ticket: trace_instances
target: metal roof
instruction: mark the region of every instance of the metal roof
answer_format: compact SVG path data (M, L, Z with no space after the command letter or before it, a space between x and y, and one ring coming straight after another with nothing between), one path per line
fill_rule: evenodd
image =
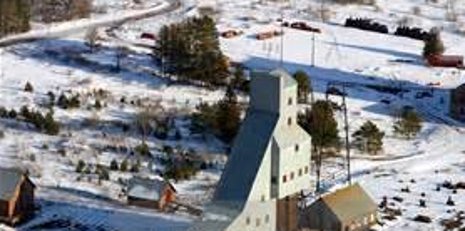
M132 197L137 198L156 201L160 199L164 191L167 186L173 188L168 182L158 179L151 179L134 177L129 182L128 196Z
M239 201L246 202L256 177L256 175L260 167L267 148L269 144L279 116L274 114L251 110L248 113L235 140L229 159L217 188L214 200L223 201Z
M15 169L8 169L0 168L0 200L10 200L13 196L19 184L21 184L23 177L24 173L19 170Z
M337 216L340 221L345 222L349 222L371 213L377 210L377 204L373 200L361 186L357 183L322 197L320 200Z

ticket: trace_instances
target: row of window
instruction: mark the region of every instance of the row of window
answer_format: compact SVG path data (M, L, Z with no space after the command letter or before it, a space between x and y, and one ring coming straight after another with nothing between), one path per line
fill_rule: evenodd
M265 215L264 219L264 223L267 224L270 222L270 217L267 213L267 215ZM261 220L260 218L256 218L255 221L255 226L258 227L261 225ZM246 225L251 225L251 219L252 218L248 217L246 219Z
M356 230L363 226L369 226L367 225L372 224L376 221L376 217L375 214L370 214L369 216L363 217L363 222L359 221L353 221L350 225L345 227L345 231L351 231Z
M288 180L288 175L286 174L285 173L282 177L282 182L285 183L288 181L290 181L294 180L295 176L295 174L296 173L292 172L289 174L289 178ZM303 170L301 167L298 171L298 177L300 177L304 174L308 174L309 172L309 167L307 166L305 166Z

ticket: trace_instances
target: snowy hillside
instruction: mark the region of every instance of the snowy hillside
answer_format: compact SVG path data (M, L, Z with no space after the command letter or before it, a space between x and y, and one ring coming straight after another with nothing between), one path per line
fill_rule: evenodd
M211 168L200 171L193 179L174 182L181 203L200 208L208 202L227 159L225 144L210 135L192 134L190 116L199 102L216 102L223 97L224 91L172 83L162 76L150 55L153 41L140 39L142 33L156 33L162 25L197 15L199 6L216 8L219 32L231 29L244 31L239 37L220 39L222 50L232 61L243 63L248 69L269 69L281 66L281 49L283 53L282 67L291 72L303 69L310 75L316 99L324 99L328 84L344 82L347 86L350 134L354 132L367 120L371 120L386 133L383 153L373 156L353 150L352 171L354 181L361 182L378 202L385 198L403 213L393 221L384 216L380 220L386 224L375 229L385 231L443 230L442 220L452 218L465 209L465 191L437 187L447 181L454 183L465 182L465 124L451 119L449 113L450 90L465 82L464 70L428 67L421 56L424 42L388 34L382 34L343 27L346 17L368 17L387 25L392 33L399 24L425 28L441 27L447 54L465 55L465 2L458 0L455 8L456 18L452 22L444 0L434 3L421 0L377 0L374 6L349 5L345 6L326 4L328 19L324 24L319 18L320 3L316 1L296 0L281 4L247 0L183 1L181 7L146 18L109 28L116 19L159 10L173 2L147 0L140 4L129 1L95 0L94 4L103 10L89 19L56 25L56 35L48 36L52 29L38 29L21 36L63 37L0 48L0 107L18 110L23 106L46 113L48 93L73 95L79 94L81 106L73 109L54 108L54 116L63 126L59 136L49 136L34 130L31 124L0 118L0 130L5 134L0 140L0 166L27 168L38 187L38 201L41 209L36 218L17 229L32 230L51 222L59 228L68 223L85 227L89 230L154 230L161 231L184 230L198 217L182 208L165 213L127 206L122 195L124 188L122 183L134 175L157 177L164 166L161 162L170 157L166 150L171 147L180 159L187 152L211 163ZM156 113L171 120L168 139L149 137L147 142L153 158L137 158L133 150L142 140L132 131L126 132L123 126L134 124L139 112L155 107ZM393 135L392 125L399 110L406 105L415 108L424 120L422 132L412 140L405 140ZM99 182L95 176L83 177L74 170L81 159L94 168L98 165L109 166L113 160L140 163L142 169L138 174L112 170L108 181ZM324 160L324 187L329 191L342 187L346 178L345 159L342 151L339 156ZM313 37L312 33L284 27L284 36L260 41L255 38L256 33L281 29L280 17L287 22L304 21L323 32ZM92 53L82 35L84 28L99 24L100 47ZM409 91L399 95L378 91L373 86L400 87ZM423 224L412 220L419 214L434 218L431 224ZM125 48L121 72L114 71L121 47ZM338 111L337 117L343 137L343 115ZM26 81L34 86L34 92L23 91ZM433 92L432 97L416 97L421 92ZM444 205L450 195L457 206ZM419 199L426 199L426 207L419 207ZM314 66L312 66L312 44L315 44ZM332 100L340 104L342 97L330 96ZM99 110L95 106L97 99L104 105ZM248 97L241 96L240 101L246 103ZM402 192L408 186L410 193Z

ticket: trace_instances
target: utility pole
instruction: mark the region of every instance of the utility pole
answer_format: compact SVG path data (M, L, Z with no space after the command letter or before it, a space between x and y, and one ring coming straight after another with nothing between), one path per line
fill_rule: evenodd
M282 21L280 27L281 39L280 56L280 68L283 68L284 49L284 27L283 29L284 15L282 7L281 10L281 19Z
M343 86L343 92L342 97L343 103L342 101L343 106L344 120L345 126L344 124L345 134L345 143L347 163L347 176L348 184L351 185L351 167L350 150L349 131L348 114L348 110L346 100L346 87L344 83Z
M312 32L312 59L311 66L314 67L315 67L315 48L316 50L315 45L315 32Z

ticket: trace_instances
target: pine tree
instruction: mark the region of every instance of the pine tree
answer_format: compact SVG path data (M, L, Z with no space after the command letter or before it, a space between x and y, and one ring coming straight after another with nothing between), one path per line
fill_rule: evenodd
M232 87L228 87L224 98L218 104L216 123L221 138L228 143L232 141L236 135L238 131L240 124L240 115L241 111L238 103L236 95Z
M52 111L50 111L46 114L45 118L44 125L43 125L45 133L49 135L56 135L58 134L60 130L60 126L59 123L54 120Z
M83 160L79 160L77 165L76 167L76 171L77 173L81 173L83 172L86 165L86 164Z
M208 17L192 18L187 19L182 22L162 27L159 33L159 39L158 46L155 50L156 55L162 60L162 70L178 76L178 81L199 82L207 86L215 86L224 84L228 73L228 65L222 52L219 45L218 35L214 21Z
M299 124L311 135L313 144L319 148L323 148L338 147L340 143L340 138L338 132L338 125L336 120L334 116L333 108L330 102L321 100L317 100L312 106L312 109L305 112L305 114L299 116Z
M309 77L306 72L302 71L297 71L294 75L294 77L298 84L298 99L299 103L307 103L308 101L308 94L311 90L312 89L311 86L309 79Z
M351 135L355 138L354 143L359 150L370 153L371 154L376 154L380 151L382 150L383 143L382 139L384 138L384 132L381 132L377 126L373 122L369 121L367 121L358 130Z
M410 109L403 109L403 110L399 119L395 122L393 126L394 132L395 133L407 139L410 139L414 137L421 131L422 127L422 120L421 118L414 110Z
M118 171L119 167L118 163L116 159L113 159L110 164L110 170L114 171Z
M128 162L125 158L121 163L120 167L120 171L125 172L127 171L129 166L128 167Z
M429 37L428 35L425 41L425 45L423 51L423 57L427 58L428 57L432 55L439 55L444 53L445 49L445 48L440 35L440 31L437 29L433 28L430 32Z
M33 92L34 90L32 84L29 82L27 82L25 86L24 91L29 92Z

